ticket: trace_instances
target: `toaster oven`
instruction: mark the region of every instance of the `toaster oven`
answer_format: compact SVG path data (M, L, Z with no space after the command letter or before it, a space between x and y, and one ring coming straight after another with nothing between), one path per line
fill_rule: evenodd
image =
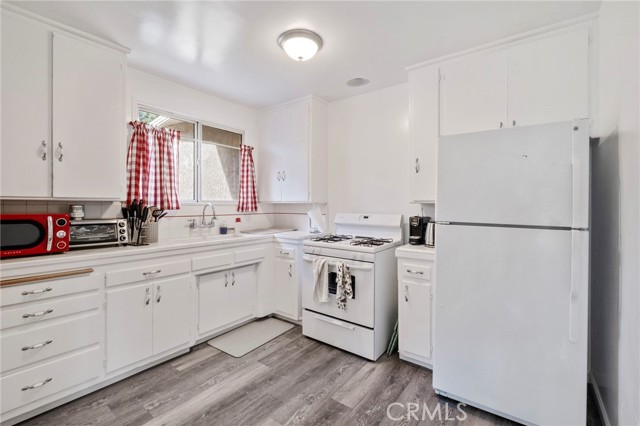
M116 245L122 245L128 243L128 237L127 224L125 219L100 219L96 220L74 220L70 221L70 229L69 243L70 249Z

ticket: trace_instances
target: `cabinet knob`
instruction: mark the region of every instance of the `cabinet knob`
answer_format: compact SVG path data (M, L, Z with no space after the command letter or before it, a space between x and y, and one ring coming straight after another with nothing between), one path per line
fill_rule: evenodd
M45 162L47 158L47 154L46 150L47 146L47 142L44 140L42 141L41 142L41 148L42 152L41 159Z
M409 298L408 300L408 287L406 284L405 287L404 296L405 302L408 302Z
M235 274L236 273L232 272L231 271L232 281L231 285L234 286L236 282L235 279Z
M516 125L516 121L514 119L512 122L513 127L517 126Z
M504 126L503 122L500 122L499 124L499 128L503 128Z
M417 158L416 157L415 164L415 173L419 173L420 169L419 159Z
M282 171L282 181L285 181L286 180L286 176L285 171Z
M277 180L280 181L281 181L281 172L277 172Z
M63 148L63 144L64 143L60 142L58 144L58 161L61 162L63 161L63 155L64 153Z

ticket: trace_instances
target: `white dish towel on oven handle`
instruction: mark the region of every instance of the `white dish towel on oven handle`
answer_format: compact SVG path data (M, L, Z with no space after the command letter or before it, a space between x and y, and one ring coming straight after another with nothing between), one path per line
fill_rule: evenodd
M318 257L313 259L312 267L313 271L314 279L314 290L313 297L315 302L320 303L327 303L330 301L329 297L329 293L327 271L327 260L323 258Z
M353 293L351 275L349 268L342 262L338 262L336 266L337 271L336 278L336 298L337 304L339 309L346 310L347 305L347 301L349 298L353 298Z

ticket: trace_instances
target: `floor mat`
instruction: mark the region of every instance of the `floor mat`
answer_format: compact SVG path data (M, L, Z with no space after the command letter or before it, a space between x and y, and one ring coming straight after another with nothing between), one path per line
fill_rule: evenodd
M255 321L210 340L207 343L211 346L232 356L238 358L250 352L282 334L294 327L293 324L273 318L268 318L264 320Z

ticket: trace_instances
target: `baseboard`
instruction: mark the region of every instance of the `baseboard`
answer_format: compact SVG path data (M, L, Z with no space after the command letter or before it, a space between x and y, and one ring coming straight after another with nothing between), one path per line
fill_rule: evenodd
M598 386L594 376L590 371L589 373L589 381L593 388L597 401L598 411L603 422L604 426L612 426L610 421Z

